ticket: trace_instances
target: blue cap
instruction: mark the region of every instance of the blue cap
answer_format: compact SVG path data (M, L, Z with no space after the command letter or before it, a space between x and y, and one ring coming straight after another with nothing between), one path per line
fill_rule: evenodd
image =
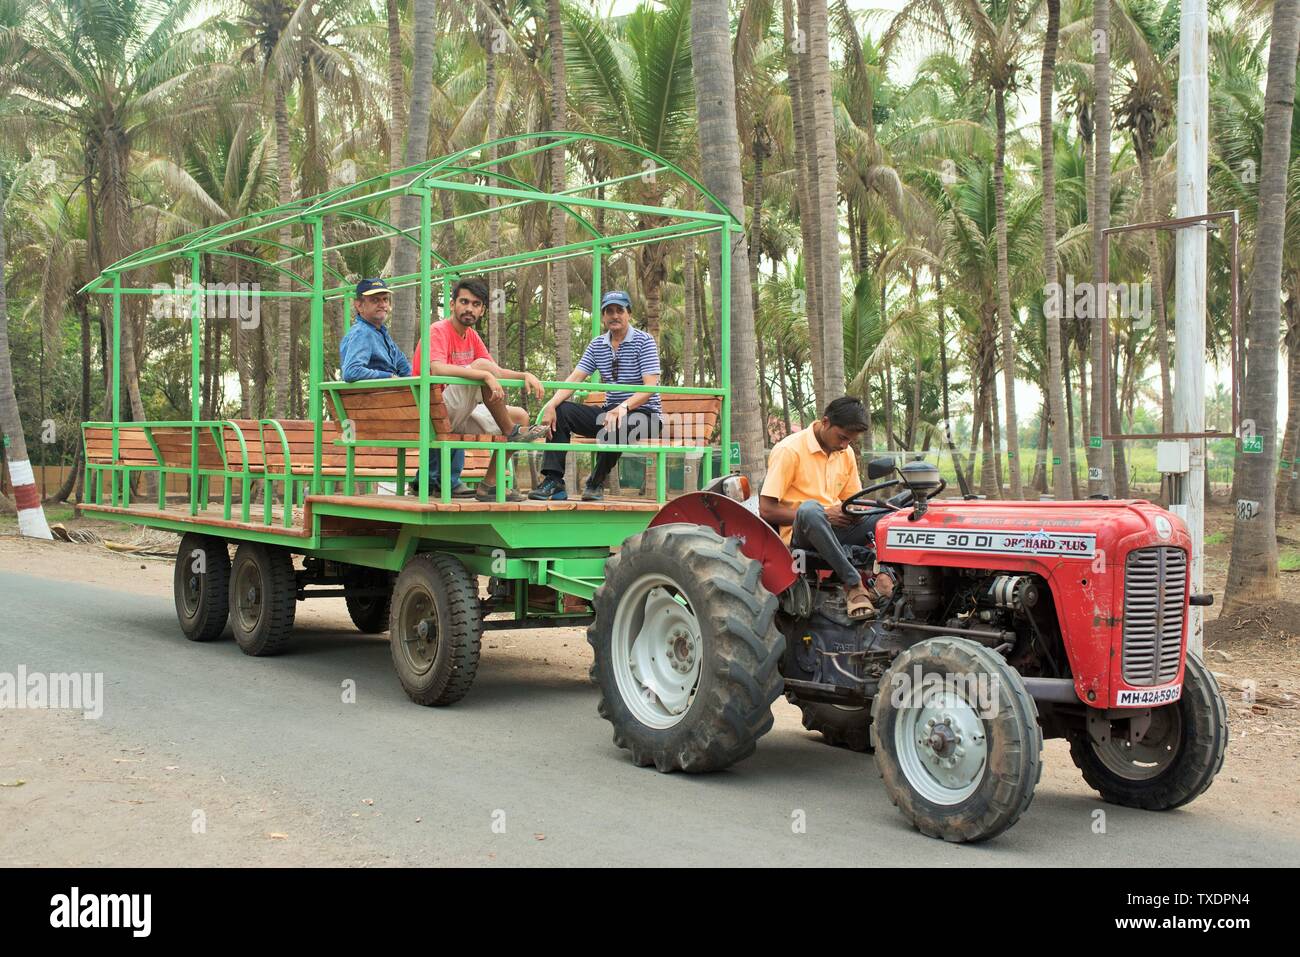
M608 306L614 304L620 304L629 311L631 311L631 301L627 292L620 290L613 290L605 293L602 297L600 307L602 312Z
M374 295L383 292L388 292L389 288L384 280L379 278L368 278L362 280L357 284L354 297L359 298L369 295Z

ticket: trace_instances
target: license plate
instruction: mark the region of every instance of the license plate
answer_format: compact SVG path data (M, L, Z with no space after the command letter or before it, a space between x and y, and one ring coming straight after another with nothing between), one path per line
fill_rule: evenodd
M1117 707L1149 707L1162 705L1177 701L1181 695L1181 685L1173 685L1157 689L1143 690L1121 690L1118 694Z

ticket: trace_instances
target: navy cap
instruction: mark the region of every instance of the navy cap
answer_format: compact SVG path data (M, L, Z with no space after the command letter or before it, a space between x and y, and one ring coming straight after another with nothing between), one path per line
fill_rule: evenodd
M383 292L389 292L389 288L383 279L375 278L362 279L357 285L355 292L356 299L364 296L373 295Z
M608 306L612 304L620 304L629 311L631 311L631 301L627 292L620 290L613 290L605 293L602 297L600 307L602 312Z

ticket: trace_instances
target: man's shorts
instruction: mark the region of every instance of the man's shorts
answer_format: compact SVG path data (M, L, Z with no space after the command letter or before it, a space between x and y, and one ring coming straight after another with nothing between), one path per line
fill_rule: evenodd
M442 400L449 416L451 432L461 434L501 434L501 430L491 412L481 401L481 387L462 384L448 384L443 387Z

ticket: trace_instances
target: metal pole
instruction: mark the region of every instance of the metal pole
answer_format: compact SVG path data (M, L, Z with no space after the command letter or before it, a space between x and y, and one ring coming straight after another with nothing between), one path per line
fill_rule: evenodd
M430 348L430 322L432 314L432 296L431 233L432 205L431 192L427 189L420 191L420 274L418 319L420 323L421 367L418 371L419 384L419 465L418 492L419 502L428 502L430 472L428 458L431 437L429 415L432 385L429 380ZM451 488L448 457L443 453L440 475L440 487L445 493ZM449 292L445 292L444 309L450 312ZM444 502L450 495L443 495ZM448 281L444 280L444 291Z
M200 412L201 392L200 388L201 374L201 318L202 306L201 273L201 257L198 253L191 255L191 372L192 376L191 391L191 421L195 424L191 431L191 461L190 515L197 515L200 505L199 444L199 431L197 424L201 418ZM164 481L166 476L160 476ZM202 504L206 507L206 500Z
M1183 217L1207 213L1208 135L1208 55L1207 0L1183 0L1181 8L1179 89L1177 111L1177 216ZM1205 341L1207 226L1194 224L1176 231L1176 264L1174 428L1180 432L1204 432L1204 345ZM1170 509L1186 522L1192 542L1190 587L1193 594L1204 591L1204 509L1205 439L1190 439L1189 471L1174 486ZM1203 645L1203 616L1199 607L1189 608L1188 648L1199 656Z
M731 471L730 450L731 428L730 416L731 408L730 332L731 314L732 227L729 222L721 226L720 241L720 331L721 335L720 352L720 385L723 390L721 413L720 438L721 446L721 474L726 475Z
M323 378L323 344L324 298L323 294L324 250L323 221L316 218L312 223L312 234L313 294L311 302L309 345L309 399L314 436L313 469L311 488L312 494L319 494L322 490L321 472L322 468L323 413L320 389L320 384Z
M120 396L121 390L121 288L121 277L119 273L112 273L112 343L113 357L112 380L112 420L114 427L112 431L112 462L115 466L119 460L120 448L120 438L118 426L121 422ZM118 502L117 492L118 474L117 469L110 469L110 504L116 506Z

